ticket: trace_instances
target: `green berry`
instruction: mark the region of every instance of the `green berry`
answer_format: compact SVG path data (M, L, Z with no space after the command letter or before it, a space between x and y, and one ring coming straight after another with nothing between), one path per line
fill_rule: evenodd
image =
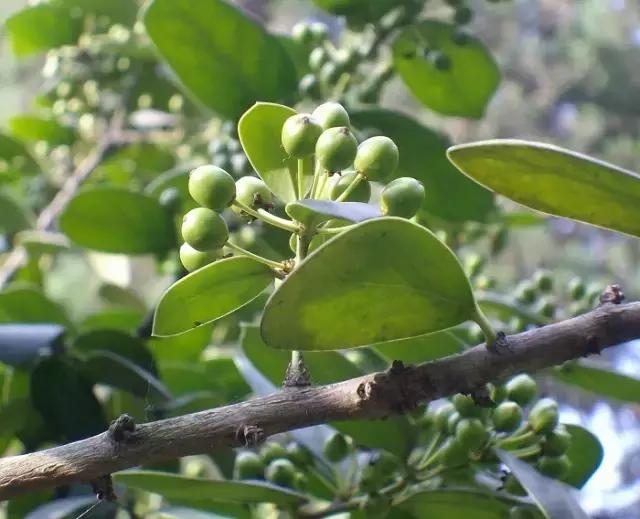
M467 45L471 41L471 37L467 31L463 30L457 30L452 36L452 40L455 44L459 46L463 46Z
M317 47L309 54L309 68L313 71L320 71L323 65L328 62L329 58L327 51L322 47Z
M304 158L314 153L316 143L322 132L322 128L318 122L309 114L297 114L288 118L283 125L281 133L281 139L284 149L288 155L298 159Z
M490 397L492 401L498 404L506 400L507 396L507 391L505 385L501 384L497 384L493 383L495 384L490 384Z
M566 453L571 443L571 435L562 424L546 435L542 448L545 455L552 456L560 456Z
M456 411L454 405L450 403L446 403L438 408L435 412L434 419L435 424L439 431L443 432L443 433L447 432L448 426L448 421L451 415L457 412Z
M521 407L515 402L506 401L500 404L493 410L492 419L495 429L501 432L511 432L517 429L522 421L523 415Z
M448 438L440 449L440 458L443 464L449 467L462 465L467 463L469 455L469 449L455 438Z
M480 254L475 253L471 253L465 258L464 263L464 267L465 271L469 277L474 277L478 275L485 265L486 261Z
M547 298L542 298L539 303L537 309L538 313L542 316L549 319L554 317L557 308L554 302Z
M323 64L318 74L320 82L323 86L332 87L337 81L341 77L341 72L339 68L336 63L329 61Z
M180 246L179 254L181 262L184 267L188 272L192 272L205 266L213 262L222 257L223 254L222 249L207 251L200 251L193 248L187 243L185 243Z
M357 140L347 126L326 129L320 136L317 141L315 150L317 159L322 168L330 172L336 172L347 168L352 164L358 150Z
M293 487L295 479L296 471L295 467L292 462L287 459L281 458L279 459L275 459L269 463L265 471L265 476L267 480L277 485L287 487Z
M421 182L411 177L402 177L394 180L385 186L380 195L380 206L383 214L389 216L396 216L406 218L410 218L414 216L422 206L425 198L425 189Z
M526 374L520 374L511 379L506 385L508 396L509 399L523 406L527 405L535 398L537 391L537 384L533 378Z
M339 433L335 433L325 442L323 450L324 456L330 461L336 463L342 461L349 453L349 445L345 436Z
M466 418L473 417L479 417L481 414L481 408L478 407L475 402L470 396L462 394L457 394L451 399L456 409L461 416Z
M371 194L371 188L370 183L363 178L356 187L347 197L345 201L366 203L369 201ZM342 194L358 175L356 172L350 172L344 174L338 178L337 182L331 188L330 196L332 200L336 200Z
M448 419L447 422L446 432L453 435L455 432L457 425L463 417L456 411L454 411L454 412L450 414Z
M398 166L399 158L399 152L397 146L390 138L383 136L377 136L364 140L358 147L354 162L355 169L369 180L374 181L384 181L392 175Z
M571 462L565 454L561 456L554 457L548 456L543 456L538 459L536 466L541 473L552 478L561 479L565 477L571 468Z
M527 281L523 281L516 286L515 294L516 300L520 303L525 304L529 304L533 303L536 299L536 288L531 282Z
M301 444L297 442L291 442L287 447L288 458L295 464L301 467L307 466L313 463L313 456L310 451L306 447Z
M449 71L452 67L452 62L450 57L440 51L436 50L428 51L427 57L429 61L434 67L436 70L443 71Z
M182 200L180 192L176 187L170 187L163 190L160 195L158 200L161 206L165 208L172 214L179 212L182 204Z
M220 211L229 206L235 198L236 192L235 182L232 176L224 170L214 165L205 165L194 169L189 173L188 187L191 197L200 205L209 209Z
M311 28L309 24L305 22L299 22L294 25L292 29L291 35L293 40L297 43L304 46L308 46L312 44L315 38L314 33Z
M427 431L431 429L435 424L435 413L431 408L427 408L422 416L417 419L418 424L423 431Z
M236 457L234 465L234 479L263 479L265 466L260 456L253 452L249 451L241 451Z
M473 18L473 12L470 8L466 6L461 7L457 8L454 14L454 22L458 25L465 25L471 22Z
M267 465L276 459L283 458L287 458L288 454L286 449L279 443L270 441L265 443L260 450L260 456L264 464Z
M581 300L585 297L586 293L586 287L583 281L579 278L574 278L569 281L568 285L568 289L571 299L577 301Z
M236 180L236 200L253 209L257 209L272 204L272 193L264 182L259 178L251 176L246 176ZM241 212L242 211L234 207L237 212Z
M541 399L534 405L529 414L529 422L536 433L550 433L558 425L559 419L559 415L557 402L555 400L548 398Z
M533 280L534 283L541 292L550 292L553 288L553 280L552 276L550 272L546 270L539 270L534 273Z
M313 36L313 41L316 43L320 43L327 39L328 35L328 29L327 25L321 22L315 22L310 25L310 29Z
M214 211L206 208L195 208L184 215L181 229L183 238L190 246L199 251L203 252L222 248L227 241L229 235L226 223L222 217Z
M328 102L320 105L312 112L312 115L317 122L322 126L323 130L336 127L350 127L350 121L349 116L345 108L340 104L336 102Z
M489 435L482 421L476 418L462 418L457 424L455 431L455 436L459 443L468 450L476 451L485 445Z

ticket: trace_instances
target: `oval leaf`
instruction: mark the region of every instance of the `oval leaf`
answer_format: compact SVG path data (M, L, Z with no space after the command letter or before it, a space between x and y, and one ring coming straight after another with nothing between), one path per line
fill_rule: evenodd
M13 135L24 141L38 141L43 140L53 145L60 144L71 144L75 138L75 133L73 129L62 124L52 118L46 118L34 115L20 115L12 117L9 121L9 126Z
M11 196L0 191L0 234L11 233L30 227L34 218L30 211L19 202Z
M41 168L22 143L14 138L0 132L0 162L2 173L0 177L4 176L29 175L35 175L41 173Z
M0 322L17 323L53 323L60 324L66 327L70 327L71 325L64 308L55 302L49 299L41 291L25 286L15 286L0 292Z
M443 357L456 354L461 352L464 346L461 340L449 331L442 331L425 335L393 341L389 341L378 345L373 345L376 351L386 357L389 361L396 360L400 360L407 364L416 364L434 360Z
M603 447L597 437L587 430L579 426L566 424L565 426L571 437L571 442L568 450L566 454L569 458L571 462L571 467L564 481L574 487L581 488L598 469L603 459L604 453Z
M470 35L465 45L454 43L454 35L459 29L455 25L433 20L428 20L416 25L411 25L399 34L393 45L393 57L395 68L409 89L424 105L437 112L447 115L479 118L483 116L486 106L496 90L500 80L500 72L490 53L480 41ZM438 70L425 52L440 52L449 59L451 65L448 70Z
M276 38L264 30L262 26L235 7L222 0L152 0L144 14L144 21L147 32L162 55L175 72L182 83L205 105L228 119L236 119L258 99L276 101L290 96L296 89L296 70L289 56Z
M105 187L98 187L85 190L72 199L60 216L59 223L61 230L73 241L79 245L87 248L110 253L141 254L163 252L175 246L176 240L174 226L169 214L154 198L124 189Z
M293 271L269 299L261 323L262 337L269 346L286 349L317 350L348 348L425 334L450 327L472 318L476 309L470 286L455 255L427 229L401 218L382 218L359 224L318 248L297 269Z
M631 172L581 154L550 145L519 140L492 140L455 146L448 150L448 157L462 172L482 185L519 203L545 213L569 218L640 237L640 176Z
M381 210L372 204L356 202L338 202L325 200L304 199L287 204L285 210L290 217L306 225L317 225L325 221L336 218L356 223L383 216Z
M564 383L601 396L625 402L636 403L640 403L640 380L617 373L583 364L571 363L556 369L551 372L554 378Z
M228 259L217 261L186 276L170 287L162 296L155 313L152 333L156 336L166 336L180 334L229 314L250 302L266 289L274 278L273 271L267 266L245 257L234 257Z
M467 516L476 519L502 519L508 516L510 505L494 496L476 491L457 490L427 490L412 494L398 504L400 509L410 513L414 517L424 519L433 519L456 518Z

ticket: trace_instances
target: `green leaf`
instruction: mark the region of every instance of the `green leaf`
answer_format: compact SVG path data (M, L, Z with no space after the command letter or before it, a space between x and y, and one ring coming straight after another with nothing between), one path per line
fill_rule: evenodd
M78 364L70 359L62 357L49 357L40 361L33 371L31 378L31 396L33 404L49 427L61 438L66 441L73 441L100 433L106 429L106 423L99 403L92 392L92 386L81 373Z
M27 323L55 323L60 324L66 327L72 326L63 307L49 299L37 289L26 287L17 286L6 289L0 293L0 322Z
M402 510L408 512L414 517L422 519L452 519L466 516L475 519L503 519L508 516L510 505L505 501L487 493L482 493L477 490L430 490L420 491L410 495L399 503L398 507Z
M79 331L83 333L98 330L117 330L128 333L135 333L145 316L144 312L140 309L128 308L107 308L107 309L99 311L88 316L82 321L79 327Z
M23 246L31 257L38 257L45 254L55 254L59 252L70 250L70 242L63 234L54 232L31 230L24 230L17 233L15 237L15 242Z
M175 162L173 154L168 150L150 142L134 144L118 149L99 165L90 177L90 181L97 183L106 181L113 186L127 187L157 178L159 171L165 171L174 167Z
M132 470L113 474L114 480L129 487L159 494L173 502L185 504L195 503L203 504L208 501L215 503L231 503L240 504L265 502L285 506L300 505L307 501L306 496L297 492L266 483L229 481L187 477L175 474L141 470Z
M601 396L624 402L635 403L640 403L640 379L634 378L617 373L580 363L571 363L550 371L554 378L564 383Z
M304 350L321 350L347 348L421 335L447 328L474 317L477 310L469 284L455 255L427 229L401 218L381 218L359 224L321 246L288 276L267 302L261 325L262 337L268 345L277 348Z
M41 4L32 7L28 7L11 16L6 22L7 33L14 53L18 56L23 56L47 50L67 44L73 44L77 39L82 28L82 24L80 19L72 17L67 9L47 4Z
M430 214L451 221L465 221L470 220L485 221L495 209L493 194L459 173L446 159L446 150L450 143L444 136L423 125L403 114L386 110L373 109L351 113L351 122L368 135L373 134L385 135L394 140L399 149L400 155L399 165L395 173L396 177L406 176L415 178L423 183L427 192L423 209Z
M26 364L36 359L46 353L51 353L62 345L66 328L55 324L21 324L13 322L9 324L0 324L0 362L13 366Z
M288 157L281 143L281 129L286 119L297 112L286 106L270 103L258 102L243 114L238 124L238 134L246 155L252 166L273 193L281 200L286 203L296 200L297 172L297 160ZM306 160L305 185L309 184L313 173L310 161Z
M13 135L24 141L45 141L53 145L68 144L72 143L75 138L75 133L73 129L62 125L56 120L33 115L19 115L12 117L9 121L9 127Z
M289 97L297 88L295 68L289 56L276 37L266 32L262 26L235 7L221 0L152 0L144 14L144 22L148 33L160 53L172 68L184 86L188 89L204 104L225 118L236 119L257 100L276 101Z
M584 428L576 425L564 424L571 437L571 442L568 450L566 454L571 462L571 467L567 475L564 479L565 482L577 488L581 488L598 469L603 459L604 453L603 447L597 437Z
M531 466L508 452L498 449L494 450L500 459L512 472L524 488L526 489L548 519L562 518L567 519L588 519L587 515L581 508L573 494L570 487L558 481L544 476Z
M380 209L371 204L356 202L339 202L324 200L302 199L302 200L291 202L285 206L285 210L291 218L308 226L312 225L316 225L335 218L357 223L382 216Z
M377 345L373 345L374 349L389 360L400 360L407 364L415 364L429 361L459 353L463 348L463 344L455 335L448 331L442 331L405 339L390 341Z
M407 455L412 443L412 435L411 426L405 416L393 416L385 420L367 421L362 420L342 422L332 422L330 425L353 438L357 444L371 448L378 448L387 450L402 457ZM290 358L289 352L269 348L262 340L257 326L244 324L240 341L244 353L256 369L262 373L274 386L280 386ZM332 351L305 352L305 362L311 374L314 384L329 384L361 376L366 374L340 353Z
M4 192L0 191L0 234L8 233L12 233L28 228L32 225L34 218L33 214L12 196Z
M191 508L181 507L163 507L158 513L157 519L228 519L230 516L196 510ZM244 514L249 515L248 511Z
M634 173L584 155L546 144L514 140L493 140L455 146L448 150L449 159L465 174L480 184L519 203L547 214L565 217L640 237L640 177Z
M435 111L446 115L479 118L483 116L487 105L497 88L500 81L500 71L492 56L482 43L473 36L469 36L467 42L463 45L455 43L455 34L459 27L455 25L433 20L428 20L408 27L401 32L393 43L393 59L396 70L414 96L426 106ZM447 70L439 70L424 53L428 51L440 52L450 60L452 66Z
M381 17L398 4L397 0L378 0L374 1L368 0L314 0L314 3L321 8L335 15L342 16L346 16L350 21L354 21L360 23L373 22L377 22Z
M61 230L73 241L81 246L100 251L113 253L140 254L163 252L175 246L176 240L174 226L170 215L155 199L148 196L123 189L106 187L94 187L82 191L72 199L60 216L59 223Z
M519 304L511 297L500 294L489 292L481 292L476 294L476 298L483 311L490 315L492 314L497 316L505 322L509 319L514 317L524 320L527 324L546 325L552 321L529 309L526 305Z
M274 278L273 272L270 268L247 257L234 257L217 261L186 276L174 284L162 295L155 312L153 327L153 336L167 336L180 334L229 314L255 299L270 285Z
M9 177L27 175L32 176L41 173L41 168L22 143L14 138L8 135L0 133L0 175L5 175Z
M198 360L201 353L207 345L211 337L212 329L212 325L208 325L199 327L191 331L180 335L167 337L150 337L147 341L147 345L152 352L159 363L172 361L191 362Z

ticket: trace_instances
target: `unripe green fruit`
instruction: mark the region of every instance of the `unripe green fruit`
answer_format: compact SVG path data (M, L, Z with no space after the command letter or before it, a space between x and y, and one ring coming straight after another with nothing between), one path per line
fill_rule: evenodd
M304 46L308 46L312 44L315 37L313 32L309 24L304 22L299 22L293 26L291 35L293 40L297 43Z
M322 132L322 128L318 122L309 114L297 114L290 117L284 122L281 133L281 141L284 148L288 155L298 159L304 158L314 153L316 143Z
M548 456L542 456L537 462L536 467L541 473L552 478L561 479L567 475L571 467L571 462L565 454L561 456L554 457Z
M368 463L364 465L361 472L360 487L364 492L373 492L382 486L393 477L393 474L400 464L398 458L386 451L378 451L371 456Z
M422 416L417 419L417 422L419 426L423 431L427 431L431 429L431 428L435 426L435 412L431 409L427 408Z
M506 400L507 396L507 390L505 385L501 384L490 384L490 397L492 401L498 404Z
M275 459L284 458L288 456L287 450L281 444L274 442L267 442L261 447L260 452L260 456L264 464L267 465Z
M556 311L556 307L555 303L550 300L546 298L542 298L539 303L537 310L543 317L550 318L554 317Z
M387 137L383 136L377 136L364 140L358 147L354 162L355 169L369 180L374 181L384 181L392 175L398 166L399 158L399 152L395 143Z
M236 180L236 200L253 209L257 209L263 207L272 203L272 193L264 182L259 178L251 176L246 176ZM235 212L241 212L239 208L234 207Z
M222 257L223 253L222 249L207 251L200 251L193 248L187 243L185 243L180 246L179 254L181 262L184 267L188 272L192 272L205 266L213 262Z
M468 461L469 454L469 450L455 438L448 438L441 448L440 454L440 458L443 464L448 467L457 466L464 464Z
M458 423L462 418L462 416L456 411L454 411L449 417L447 421L447 425L446 432L453 435L455 432Z
M172 214L179 212L181 207L182 203L180 192L177 188L173 187L168 188L163 190L159 197L159 203Z
M276 459L270 462L265 471L265 476L268 481L280 486L293 487L296 473L296 469L292 462L287 459L282 458Z
M517 403L508 401L500 404L493 411L492 420L496 430L502 432L510 432L516 430L522 421L523 415L522 410Z
M537 384L533 378L526 374L520 374L509 380L506 386L508 397L511 400L523 406L529 404L535 397L537 393Z
M225 221L219 214L212 210L205 208L195 208L184 215L181 230L183 238L190 246L199 251L205 252L222 248L229 238L228 229Z
M536 433L549 433L558 425L559 415L557 402L549 398L543 398L534 405L529 414L529 422Z
M536 299L536 290L533 284L527 281L522 281L517 287L515 293L516 300L521 303L525 304L529 304L533 303Z
M320 105L312 112L312 116L322 127L325 130L336 127L350 127L350 121L349 116L345 108L340 104L336 102L328 102Z
M323 449L324 456L330 461L336 463L342 461L349 453L349 445L344 435L335 432L325 443Z
M301 444L297 442L291 442L287 447L288 458L295 464L300 467L303 467L309 465L313 462L313 456L310 451L306 447Z
M463 418L458 423L455 430L455 436L459 443L468 450L476 451L485 445L489 435L482 421L476 418Z
M473 12L468 6L463 6L456 9L454 16L454 22L458 25L465 25L471 22L473 18Z
M323 64L318 74L321 84L327 87L332 87L337 81L341 74L340 70L336 63L329 61Z
M471 35L470 37L469 33L464 30L457 30L452 36L452 40L456 45L463 46L467 45L471 40Z
M232 176L224 170L214 165L206 165L193 169L189 175L188 185L188 189L191 196L198 204L209 209L220 211L229 206L234 199L236 194L236 189L235 182Z
M244 451L239 453L236 457L234 465L234 479L264 479L264 472L265 466L260 456L253 452L249 451Z
M347 126L326 129L320 136L317 141L315 151L316 157L322 168L330 172L336 172L347 168L352 164L358 150L357 140Z
M560 456L566 453L571 443L571 436L564 426L560 425L549 433L546 437L542 447L544 455L553 456Z
M445 433L447 432L448 424L449 417L456 412L454 405L450 403L447 403L436 409L434 418L435 424L439 431Z
M534 283L540 291L545 292L550 292L553 287L553 280L552 276L550 272L545 270L539 270L535 272L533 279Z
M317 78L314 74L305 74L301 79L298 86L298 90L303 97L309 97L313 99L320 97L321 93L320 84Z
M362 179L353 191L346 197L345 201L356 202L361 202L365 203L369 201L371 194L371 188L370 184L366 179ZM356 172L350 172L342 175L332 187L331 189L330 196L332 200L336 200L342 194L358 175Z
M570 296L574 301L578 301L584 298L586 294L586 286L580 278L574 278L569 281L568 285L568 289Z
M456 394L452 400L455 407L458 413L463 417L467 418L471 417L475 418L481 416L481 409L475 404L474 400L470 396L462 394Z
M487 260L480 255L476 253L472 253L464 259L464 267L465 271L469 277L473 277L478 275L483 268Z
M326 24L321 22L315 22L310 25L310 29L313 36L313 41L316 43L320 43L327 39L328 35L328 28Z
M323 65L328 61L329 57L327 51L322 47L317 47L309 54L309 65L310 69L316 72L320 70Z
M425 189L421 182L411 177L402 177L394 180L385 186L380 195L380 206L383 214L389 216L396 216L406 218L410 218L414 216L422 206L425 198Z

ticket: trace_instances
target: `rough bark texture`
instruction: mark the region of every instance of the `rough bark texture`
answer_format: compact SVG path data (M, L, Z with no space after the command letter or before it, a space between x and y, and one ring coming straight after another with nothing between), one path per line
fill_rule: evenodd
M57 486L67 483L95 481L110 473L145 463L161 461L182 456L207 453L220 446L236 446L255 443L272 434L336 420L377 419L412 409L418 404L460 392L468 393L482 388L487 383L521 372L530 372L599 352L603 349L640 337L640 302L623 305L606 304L585 315L509 337L499 352L493 353L482 344L460 354L415 366L405 366L396 362L389 370L325 386L286 389L271 395L236 404L169 419L138 425L135 429L126 421L97 436L46 450L0 460L0 499L7 499L21 492Z

